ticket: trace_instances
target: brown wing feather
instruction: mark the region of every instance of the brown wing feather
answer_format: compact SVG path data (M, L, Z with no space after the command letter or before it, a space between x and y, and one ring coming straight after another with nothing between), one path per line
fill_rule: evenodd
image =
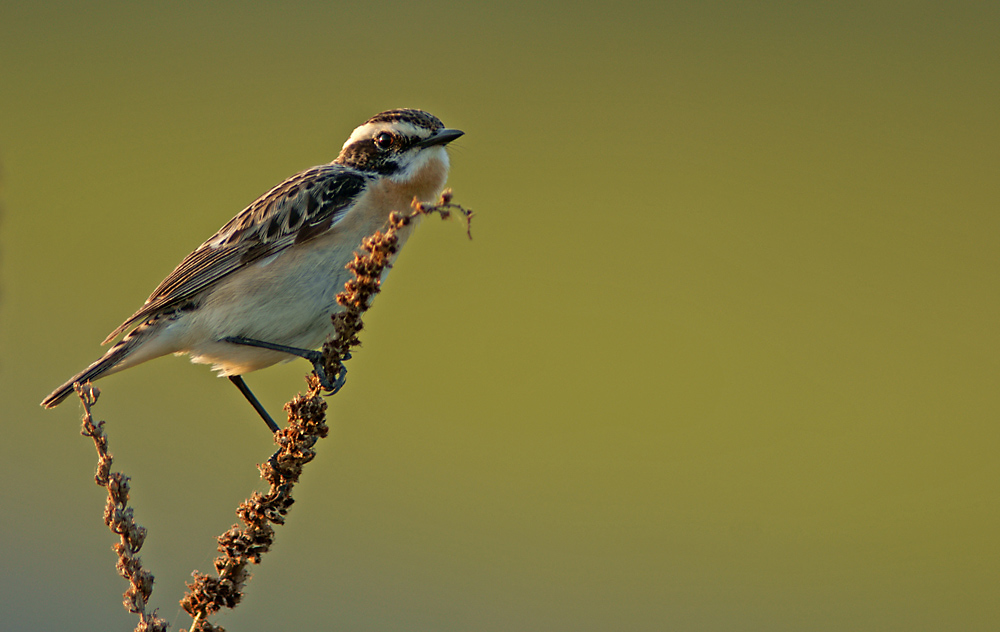
M324 233L345 215L367 182L367 176L355 170L332 164L312 168L293 176L275 187L252 203L188 256L157 287L142 307L107 337L103 344L107 344L136 322L190 299L196 294L239 269Z

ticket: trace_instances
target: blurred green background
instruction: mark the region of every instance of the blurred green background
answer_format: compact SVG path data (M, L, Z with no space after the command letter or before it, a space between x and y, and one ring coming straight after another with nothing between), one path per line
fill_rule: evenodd
M80 406L40 410L42 396L100 355L99 341L137 307L179 260L258 195L297 170L332 160L352 129L377 111L402 106L424 108L468 133L451 150L456 200L478 212L469 243L459 222L427 221L410 241L370 315L344 391L330 401L331 434L302 481L296 504L238 608L213 619L232 630L995 630L1000 618L998 242L1000 238L1000 4L980 2L366 3L0 3L1 408L3 412L0 610L4 630L127 630L136 621L119 606L125 583L115 573L91 443L78 435ZM141 557L157 577L152 603L176 630L191 624L176 604L192 569L210 570L215 537L235 522L234 507L259 484L255 466L273 451L267 431L230 383L183 359L167 357L104 380L96 416L106 420L117 467L132 476L136 516L151 532ZM303 362L251 374L247 381L274 413L302 386Z

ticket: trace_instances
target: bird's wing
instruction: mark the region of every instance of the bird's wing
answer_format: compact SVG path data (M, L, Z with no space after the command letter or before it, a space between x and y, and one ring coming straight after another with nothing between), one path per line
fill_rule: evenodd
M339 165L329 164L312 168L293 176L275 187L252 203L182 261L173 272L164 279L141 308L108 336L104 343L108 343L136 322L189 301L197 293L215 284L228 275L257 261L309 240L327 231L345 215L368 181L365 175Z

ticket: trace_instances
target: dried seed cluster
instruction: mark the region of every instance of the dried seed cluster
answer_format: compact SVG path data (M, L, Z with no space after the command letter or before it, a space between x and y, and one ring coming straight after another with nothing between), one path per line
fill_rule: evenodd
M274 436L279 449L260 469L262 478L271 485L266 494L255 493L240 505L237 514L245 525L242 529L235 525L218 539L221 556L214 561L218 576L214 577L196 572L180 605L195 618L190 632L224 632L223 628L209 623L206 618L224 607L233 608L240 602L245 584L251 576L246 567L250 563L257 564L273 542L274 532L271 524L283 524L288 510L294 501L291 492L301 473L303 466L315 457L314 444L329 433L325 421L326 403L322 397L318 378L314 373L307 377L308 391L306 395L299 394L284 407L288 414L288 425ZM415 201L410 214L391 213L386 232L378 232L362 241L362 254L357 254L347 267L355 276L345 284L345 290L337 295L337 301L345 310L332 316L336 335L323 345L324 367L328 375L336 375L343 360L347 359L351 348L360 344L358 334L363 328L362 316L380 289L380 279L399 247L398 232L419 215L437 213L446 219L452 210L459 210L469 224L473 213L451 203L451 190L444 192L438 205L426 205Z
M103 428L104 421L94 423L91 409L96 403L101 391L89 383L73 385L84 406L84 414L81 434L93 439L98 455L98 465L95 477L96 484L107 489L108 497L104 514L104 521L111 531L120 536L120 541L112 546L119 558L115 568L122 577L129 581L129 587L123 595L123 605L128 610L139 615L140 621L135 632L166 632L168 622L158 617L155 610L151 613L146 613L146 607L152 591L154 578L150 572L144 569L138 555L146 536L146 529L135 522L132 508L128 506L129 494L129 478L120 472L110 472L113 458L108 449L108 440Z

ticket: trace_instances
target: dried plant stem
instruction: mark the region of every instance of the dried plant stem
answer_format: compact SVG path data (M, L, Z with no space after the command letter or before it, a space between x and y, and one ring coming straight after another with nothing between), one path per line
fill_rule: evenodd
M256 564L273 543L275 533L270 523L283 524L288 510L294 501L291 492L305 465L315 457L314 444L329 433L325 418L326 407L318 377L313 373L307 377L308 393L298 395L284 407L288 414L288 425L274 434L279 450L260 467L261 477L271 485L266 494L255 493L237 509L237 514L245 527L235 526L218 538L220 555L214 562L218 577L196 572L180 605L194 618L189 632L224 632L223 628L209 623L206 618L224 607L233 608L241 601L245 584L250 578L248 564ZM357 254L347 267L355 274L336 299L344 310L332 316L336 335L323 345L324 367L328 375L336 375L342 361L350 357L349 350L360 343L357 336L363 327L361 318L380 289L380 280L399 246L397 232L419 215L437 213L446 219L452 210L457 210L466 218L468 235L472 212L451 203L451 191L446 191L437 205L426 205L415 201L410 214L391 213L386 232L377 232L362 242L363 254Z
M94 423L91 410L96 403L101 392L89 383L73 385L84 406L82 434L93 439L98 455L98 465L94 482L108 490L108 498L103 519L109 529L120 536L120 541L112 547L119 557L116 568L121 576L129 581L130 585L124 594L123 605L128 610L139 615L140 620L135 632L165 632L167 625L166 621L158 617L155 610L151 613L146 613L146 607L151 594L154 580L153 575L143 568L138 554L146 537L146 529L135 522L132 508L128 506L129 490L129 478L120 472L110 472L113 458L108 449L108 440L103 428L104 421Z

